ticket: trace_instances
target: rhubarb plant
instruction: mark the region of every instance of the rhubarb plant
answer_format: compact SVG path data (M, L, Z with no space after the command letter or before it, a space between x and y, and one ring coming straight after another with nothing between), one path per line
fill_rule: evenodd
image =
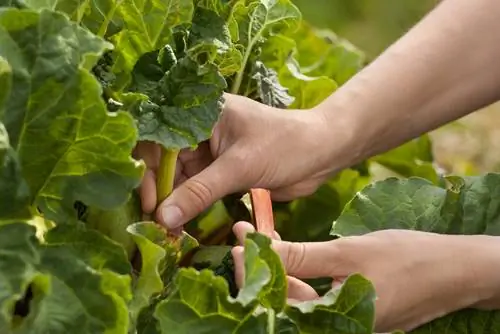
M302 22L300 11L287 0L265 1L237 1L135 0L87 2L11 0L0 2L0 246L0 328L2 333L185 333L213 330L228 333L263 332L311 332L329 326L332 331L350 327L352 333L372 333L374 288L363 276L352 275L340 289L333 290L318 301L288 304L285 271L267 236L275 228L272 219L262 231L249 236L246 241L245 265L247 274L242 289L235 287L228 239L217 246L204 243L197 233L173 236L152 221L144 220L136 190L144 173L144 163L133 158L131 153L139 141L154 142L162 148L162 156L157 178L160 201L168 196L173 187L177 154L184 149L192 149L209 138L222 110L224 91L243 94L259 101L286 109L296 100L288 91L312 81L285 69L294 56L277 65L261 56L272 49L271 38L292 35ZM219 246L223 250L217 262L212 255ZM268 212L272 215L271 202L267 199ZM199 266L199 258L205 259L205 266ZM321 79L333 83L334 78L325 77Z
M289 0L130 0L71 1L0 0L0 254L0 333L193 333L213 331L220 333L318 333L372 334L376 293L370 281L360 275L352 275L336 290L328 286L319 300L296 303L287 301L287 276L278 255L271 248L272 231L277 228L285 239L327 240L331 221L337 219L335 234L348 235L384 227L373 223L378 210L356 212L356 193L371 182L369 167L376 163L405 176L419 175L432 181L412 180L400 184L400 191L412 193L413 185L421 186L444 202L453 200L458 211L461 196L444 196L443 179L434 169L426 137L347 170L324 183L315 194L289 203L272 203L266 190L249 189L250 202L244 194L231 194L190 222L181 236L172 235L143 214L136 191L144 172L144 162L134 159L132 153L138 142L153 142L161 148L161 161L157 176L158 200L166 198L173 189L177 154L209 139L223 109L224 92L239 94L278 108L312 108L363 67L363 53L331 32L313 28ZM243 286L239 289L234 280L234 265L229 251L235 243L230 224L241 219L253 220L258 229L245 240L245 274ZM437 210L422 227L442 225L441 233L461 231L456 220L444 224L449 215ZM495 184L495 176L465 182L463 193L475 194ZM396 181L365 187L366 196L385 199ZM498 233L493 221L475 221L471 212L469 219L485 233ZM449 333L461 333L462 323L454 323L457 330ZM474 314L478 321L486 319L482 313ZM409 195L397 200L415 200Z

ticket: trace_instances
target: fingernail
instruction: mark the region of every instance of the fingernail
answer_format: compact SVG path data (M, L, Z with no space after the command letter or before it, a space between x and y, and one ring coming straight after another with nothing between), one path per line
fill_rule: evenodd
M167 228L172 229L173 229L181 225L182 213L179 207L170 205L161 209L161 215L163 222L166 226Z

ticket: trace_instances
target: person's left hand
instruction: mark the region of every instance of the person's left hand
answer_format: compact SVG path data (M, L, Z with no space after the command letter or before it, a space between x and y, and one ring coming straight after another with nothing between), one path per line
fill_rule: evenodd
M483 236L442 235L422 232L401 230L385 230L354 237L346 237L326 242L293 243L279 240L278 234L273 241L273 247L280 256L288 275L288 298L295 300L311 300L319 297L314 289L299 279L330 277L334 279L333 284L338 285L348 276L355 273L361 274L373 282L377 294L376 307L376 331L381 332L400 330L408 331L453 311L472 306L487 307L485 296L491 297L495 291L491 291L495 285L486 284L484 276L495 262L491 260L491 246L498 248L498 238ZM232 251L235 262L236 280L238 287L242 286L244 279L244 250L242 246L236 246ZM246 234L255 231L252 225L246 222L239 222L232 228L242 245Z

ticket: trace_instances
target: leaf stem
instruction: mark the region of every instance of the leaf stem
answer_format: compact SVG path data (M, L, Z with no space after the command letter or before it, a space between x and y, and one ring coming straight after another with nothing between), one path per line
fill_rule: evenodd
M243 77L245 70L250 54L250 52L246 51L242 62L242 65L236 76L235 80L231 88L231 94L238 94L243 78Z
M177 158L180 150L173 150L167 149L162 147L160 163L157 174L157 181L158 203L160 203L166 199L170 195L173 190L176 167Z
M236 77L231 88L231 93L234 94L238 94L243 78L247 64L256 41L260 38L261 32L260 32L255 35L253 39L250 40L245 51L243 59L241 68L240 69L236 75ZM250 35L252 24L251 25L250 23L249 28L248 36L251 36Z
M271 307L269 308L268 309L268 322L267 333L270 334L274 334L275 332L275 310Z

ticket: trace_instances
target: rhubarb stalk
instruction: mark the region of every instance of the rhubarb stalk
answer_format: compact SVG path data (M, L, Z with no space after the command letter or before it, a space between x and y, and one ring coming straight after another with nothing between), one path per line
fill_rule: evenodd
M250 189L250 196L252 208L252 217L253 223L256 228L257 232L261 233L273 239L274 239L274 224L273 211L271 197L269 190L257 188L252 188L254 189Z

